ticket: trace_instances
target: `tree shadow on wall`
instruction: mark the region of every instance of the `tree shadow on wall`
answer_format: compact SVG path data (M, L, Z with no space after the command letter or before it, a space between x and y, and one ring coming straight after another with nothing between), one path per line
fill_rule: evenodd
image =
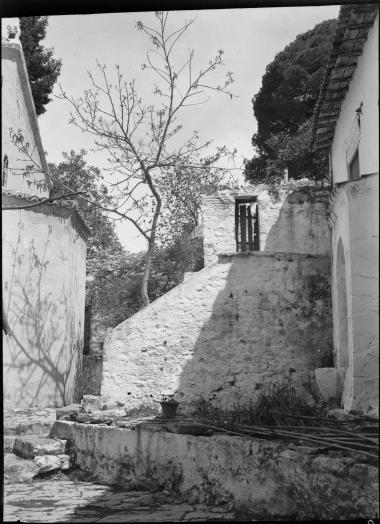
M50 226L43 246L38 253L33 239L26 244L23 235L23 225L19 223L17 240L12 250L12 270L10 281L4 285L8 297L4 306L11 332L8 336L3 348L7 352L4 356L4 389L13 403L29 406L38 405L42 397L51 404L64 406L73 373L79 373L81 349L80 333L81 329L76 326L71 303L64 282L60 283L55 282L60 275L49 273L51 266L48 254L52 230ZM78 398L78 391L73 394Z

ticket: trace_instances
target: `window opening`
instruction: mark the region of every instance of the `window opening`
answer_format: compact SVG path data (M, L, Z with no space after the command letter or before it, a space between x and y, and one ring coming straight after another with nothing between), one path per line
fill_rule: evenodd
M257 197L253 196L248 196L246 197L237 197L235 200L235 226L236 248L237 252L258 251L260 250L259 226L259 212L257 200Z

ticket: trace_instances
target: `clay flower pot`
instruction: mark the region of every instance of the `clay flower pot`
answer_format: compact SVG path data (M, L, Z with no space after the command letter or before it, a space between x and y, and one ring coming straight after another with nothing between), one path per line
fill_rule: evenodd
M162 417L166 419L171 419L175 418L179 403L169 396L165 396L163 395L160 403L162 411Z

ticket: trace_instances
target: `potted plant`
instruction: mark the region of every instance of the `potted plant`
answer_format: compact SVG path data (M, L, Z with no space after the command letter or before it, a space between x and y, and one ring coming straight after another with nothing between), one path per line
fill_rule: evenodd
M177 410L179 403L174 399L174 395L172 394L168 395L162 394L160 403L162 411L162 417L166 419L171 419L175 418Z

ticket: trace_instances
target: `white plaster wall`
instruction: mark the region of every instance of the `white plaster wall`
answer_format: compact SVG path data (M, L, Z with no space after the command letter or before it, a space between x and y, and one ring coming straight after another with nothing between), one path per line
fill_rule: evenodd
M338 120L332 145L332 167L334 184L348 179L348 172L347 167L351 160L356 148L357 142L359 147L360 174L369 174L379 171L379 117L378 108L379 86L378 80L379 76L378 36L379 14L369 32L367 40L364 46L362 55L358 57L357 67L350 82L349 89L343 102ZM363 103L362 109L360 134L357 127L355 111L358 107Z
M341 239L343 244L345 264L346 287L347 317L348 330L347 334L348 346L349 367L346 371L344 388L342 402L346 409L350 409L353 399L353 351L352 320L352 290L350 246L350 231L349 208L348 198L344 191L340 191L336 196L333 206L334 225L332 236L333 255L332 272L332 291L333 325L334 352L336 356L335 365L339 366L340 355L339 340L339 336L341 327L339 323L339 302L337 288L337 251L339 239Z
M66 217L32 211L3 211L3 301L8 320L22 346L18 345L12 337L3 335L3 374L4 402L7 407L19 407L61 405L72 402L75 396L77 368L81 361L83 337L85 291L85 270L86 244L72 226L70 214Z
M236 253L235 226L235 197L250 194L258 197L259 213L260 250L275 252L291 252L305 254L325 255L331 253L331 235L328 223L328 190L314 187L308 187L303 183L296 182L279 188L277 196L270 192L270 188L263 184L255 186L247 186L244 191L224 191L202 196L201 211L201 218L203 234L205 265L215 262L220 253Z
M9 165L8 176L8 181L6 188L24 193L42 196L48 196L48 190L37 189L35 185L28 185L27 180L36 182L44 179L44 175L41 173L30 174L26 177L15 173L25 172L26 165L30 165L33 163L19 151L11 139L10 129L17 133L20 129L24 137L24 142L30 144L29 151L32 158L38 166L42 167L41 153L38 149L35 135L36 131L33 127L38 127L37 121L35 116L33 126L31 120L30 111L34 112L34 107L29 107L29 113L27 103L32 106L34 102L26 101L22 84L26 79L21 80L18 70L17 58L17 52L12 52L10 57L6 57L2 56L2 155L1 160L3 164L4 155L8 156ZM21 58L19 57L19 67L21 67Z
M333 229L333 303L334 325L334 343L336 347L339 334L338 329L337 314L338 302L335 277L336 271L336 248L341 237L345 253L348 317L349 367L346 377L344 396L344 409L360 409L378 412L379 350L378 311L378 263L379 239L378 225L379 219L378 196L378 174L345 185L339 188L333 203L333 212L336 217Z
M224 258L221 263L208 266L115 328L105 341L101 394L114 401L122 400L129 409L153 404L153 400L159 400L161 393L177 393L182 406L186 406L198 397L214 400L228 410L234 402L246 403L254 400L265 383L280 376L288 376L291 369L300 372L329 365L332 347L330 277L330 258L291 254L275 255L257 253L253 255L237 255Z

